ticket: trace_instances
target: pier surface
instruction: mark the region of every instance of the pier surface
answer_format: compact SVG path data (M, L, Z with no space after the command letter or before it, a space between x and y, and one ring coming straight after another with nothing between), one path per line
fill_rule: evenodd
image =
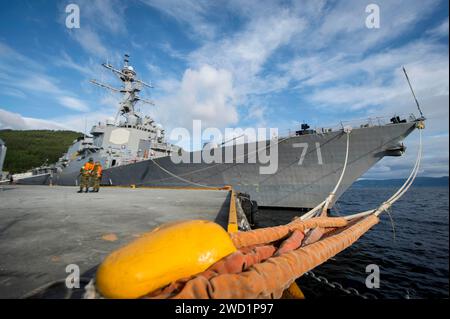
M223 190L156 189L140 188L102 188L99 193L76 193L77 187L63 187L6 185L0 187L0 298L18 298L47 283L64 279L70 274L66 272L66 266L72 264L79 266L81 276L92 275L100 262L112 251L159 225L170 221L192 219L203 219L216 221L226 229L230 200L229 191Z

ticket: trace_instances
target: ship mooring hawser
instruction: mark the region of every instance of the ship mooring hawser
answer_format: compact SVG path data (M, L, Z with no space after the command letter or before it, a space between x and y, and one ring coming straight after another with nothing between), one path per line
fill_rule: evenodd
M165 130L149 116L140 114L136 109L137 102L153 104L153 102L140 97L139 92L145 87L153 87L138 78L136 72L129 62L129 56L125 55L123 68L119 69L109 64L102 64L123 82L119 89L92 79L91 83L123 95L115 121L109 121L93 126L89 136L85 136L75 141L61 159L54 166L38 168L32 173L15 176L17 184L47 184L71 186L78 185L80 168L88 158L92 157L96 161L100 162L104 168L101 184L120 186L208 187L232 186L236 191L248 194L261 207L274 207L293 208L306 211L318 205L329 193L337 182L345 160L347 135L350 135L350 148L346 173L330 204L331 205L340 197L351 184L385 156L401 156L406 149L402 142L424 118L411 115L406 120L394 115L387 123L378 119L352 127L343 123L337 129L327 128L312 129L304 123L299 130L295 130L277 138L276 142L268 140L265 147L260 147L261 142L245 142L240 145L225 143L212 147L211 151L220 153L222 161L209 163L192 161L178 162L173 158L184 152L183 156L192 159L202 157L203 150L188 152L166 141ZM277 170L269 174L260 174L265 165L252 160L255 156L272 151L276 147L277 154ZM225 154L233 154L231 162L225 158ZM243 154L239 154L237 148L243 149Z
M425 119L415 98L421 117L407 120L394 117L389 124L366 124L356 128L344 126L339 130L311 130L306 125L300 130L276 141L278 153L277 170L272 174L260 174L261 165L249 159L253 154L250 150L265 151L273 146L273 141L267 141L262 149L246 143L244 157L248 160L219 163L178 162L172 157L183 154L183 150L165 141L165 131L148 116L143 117L135 111L135 104L142 100L137 95L142 86L150 86L138 79L126 56L122 71L105 64L125 84L119 90L105 84L94 82L124 95L118 115L124 117L124 121L97 125L92 128L90 137L79 138L55 166L37 168L31 175L16 179L17 184L77 185L80 166L91 156L106 166L102 183L115 186L86 196L77 195L68 187L7 186L0 188L2 199L0 222L7 224L0 247L4 259L2 264L7 284L15 289L0 288L0 295L28 291L23 298L46 298L51 288L64 284L65 298L135 298L158 299L201 298L304 298L295 280L350 246L380 221L379 217L406 193L416 178L422 158L422 131ZM399 156L406 150L401 141L417 128L419 132L419 148L416 162L404 184L380 205L355 214L337 217L330 216L329 210L344 191L370 167L385 156ZM277 207L295 207L300 216L288 224L252 230L248 212L243 204L248 197L247 193L262 206ZM74 291L75 276L57 279L64 265L66 271L77 270L82 287ZM15 273L29 274L38 271L40 275L22 278ZM197 152L187 153L189 159L202 158ZM72 214L81 207L84 214ZM225 155L228 146L219 146ZM25 256L29 263L19 262ZM157 227L148 233L148 226ZM358 297L369 298L358 293Z

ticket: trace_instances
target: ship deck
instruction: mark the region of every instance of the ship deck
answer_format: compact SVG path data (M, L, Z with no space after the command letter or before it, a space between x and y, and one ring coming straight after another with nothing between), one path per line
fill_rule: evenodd
M101 189L99 193L76 193L77 187L5 185L0 187L0 298L19 298L47 283L66 279L66 265L78 264L81 277L92 277L98 264L113 250L136 238L142 233L146 232L163 223L186 219L201 219L212 220L227 228L231 191L225 190L163 189L106 187ZM60 297L61 293L54 296Z

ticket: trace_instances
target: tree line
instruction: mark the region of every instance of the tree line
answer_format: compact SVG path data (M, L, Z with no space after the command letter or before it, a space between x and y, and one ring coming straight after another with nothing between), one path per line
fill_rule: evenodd
M0 138L5 142L7 149L3 170L12 173L19 173L24 172L32 168L40 166L46 163L51 164L56 162L67 150L74 140L84 134L72 131L35 130L0 130Z

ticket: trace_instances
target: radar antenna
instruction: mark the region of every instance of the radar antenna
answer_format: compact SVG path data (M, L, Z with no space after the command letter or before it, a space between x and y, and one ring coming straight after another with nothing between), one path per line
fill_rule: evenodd
M90 82L100 87L105 88L113 92L124 94L116 117L116 122L119 115L125 116L126 123L131 125L142 124L142 118L135 108L136 103L139 101L146 104L154 105L154 102L150 100L142 98L138 95L143 86L150 88L154 87L150 84L146 83L136 78L136 73L131 65L129 65L129 54L124 54L124 65L122 70L117 69L107 63L103 63L102 66L109 70L121 80L123 84L121 88L117 88L93 79Z

